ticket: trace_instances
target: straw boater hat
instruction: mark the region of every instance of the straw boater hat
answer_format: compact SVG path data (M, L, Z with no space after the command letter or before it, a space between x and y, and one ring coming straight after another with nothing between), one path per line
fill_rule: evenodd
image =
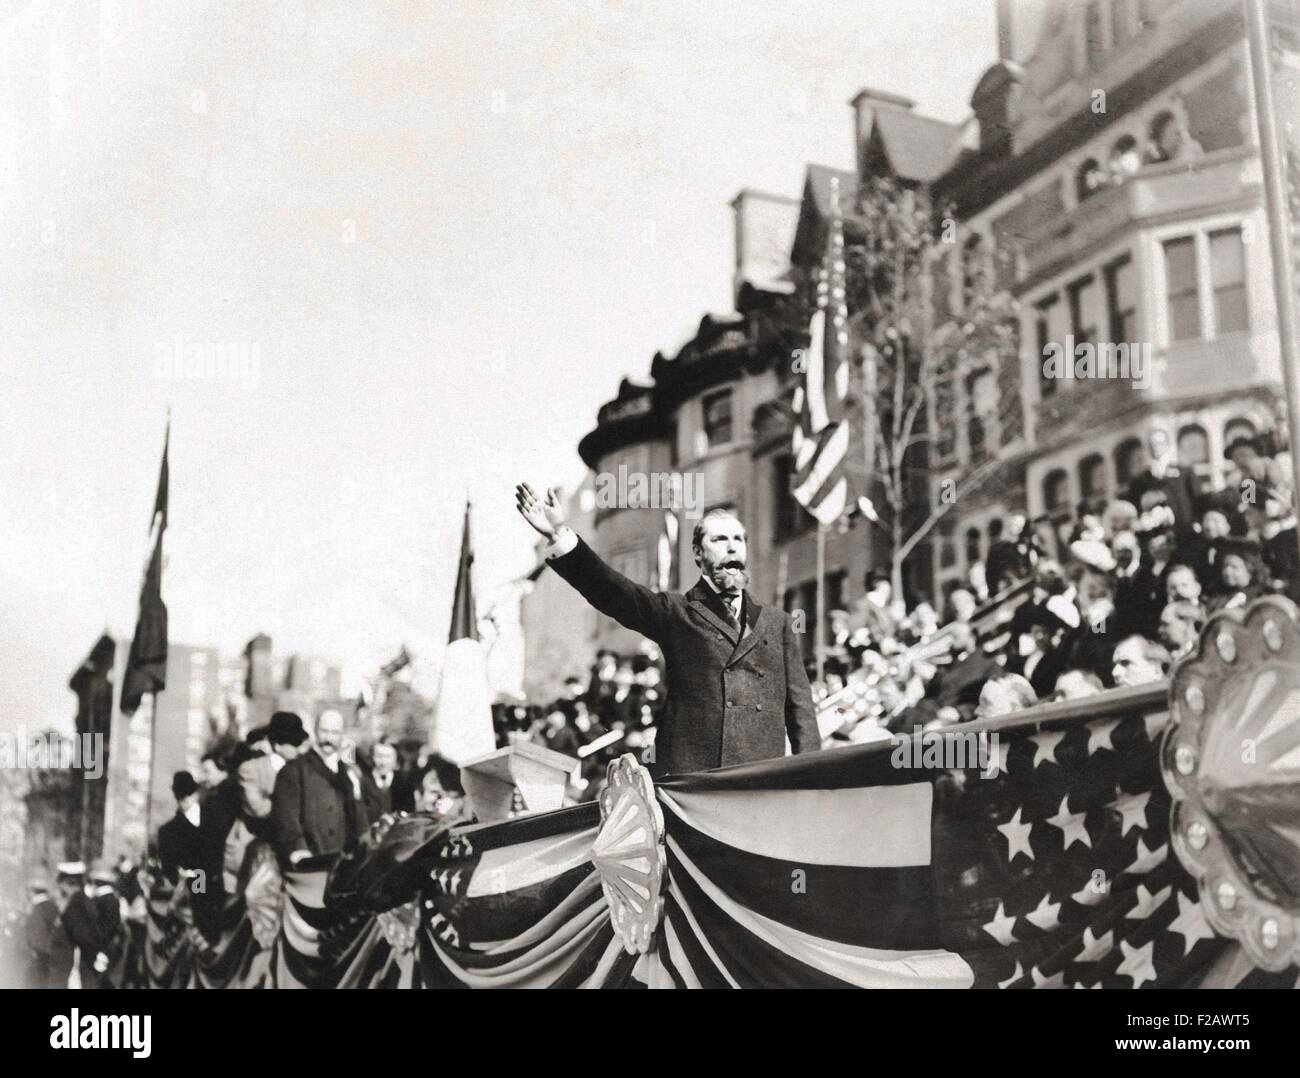
M117 874L106 858L97 858L92 864L89 873L89 879L93 882L111 884L116 884Z
M86 871L86 867L83 861L78 860L76 861L67 861L58 863L57 868L57 876L60 881L67 880L73 880L84 878Z

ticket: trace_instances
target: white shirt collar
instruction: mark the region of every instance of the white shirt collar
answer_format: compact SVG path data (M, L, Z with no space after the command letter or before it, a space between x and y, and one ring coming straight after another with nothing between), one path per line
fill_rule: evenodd
M340 755L336 752L328 756L321 752L318 746L313 746L313 749L328 768L333 772L337 773L340 763Z
M734 597L730 598L722 594L720 590L712 579L706 574L701 574L701 578L720 599L729 606L737 621L740 619L740 604L743 597L743 592L739 593Z
M194 826L198 827L200 823L201 805L197 801L182 811L186 819Z

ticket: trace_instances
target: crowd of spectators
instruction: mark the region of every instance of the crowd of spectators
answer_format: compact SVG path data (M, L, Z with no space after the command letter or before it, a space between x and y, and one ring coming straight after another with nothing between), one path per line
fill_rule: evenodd
M1147 465L1118 500L1084 505L1070 523L1013 516L970 575L971 587L953 590L938 612L933 604L919 601L909 609L894 595L886 573L869 574L865 594L851 609L832 613L828 657L814 686L826 747L855 743L1012 712L1045 700L1078 699L1109 688L1160 681L1195 645L1207 618L1219 610L1241 607L1258 596L1275 592L1300 601L1300 570L1289 453L1271 436L1234 438L1225 450L1229 468L1222 488L1199 490L1194 476L1173 461L1168 437L1158 429L1147 444Z
M662 658L655 644L647 641L637 655L621 656L607 649L599 650L587 677L567 677L562 695L544 705L499 706L493 710L499 747L528 741L579 760L568 791L575 800L590 800L597 795L609 762L627 751L641 758L654 742L656 728L666 702L663 684Z

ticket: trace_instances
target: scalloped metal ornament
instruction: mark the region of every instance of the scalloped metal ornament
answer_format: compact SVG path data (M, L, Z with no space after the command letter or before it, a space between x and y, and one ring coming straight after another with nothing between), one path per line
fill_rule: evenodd
M628 753L609 764L607 785L600 795L601 824L593 846L592 860L609 906L612 926L628 954L648 953L664 909L662 889L666 868L663 816L648 772Z
M1300 960L1300 613L1288 599L1269 595L1240 610L1223 610L1209 621L1194 652L1175 667L1170 690L1170 719L1161 747L1161 770L1172 797L1171 842L1180 861L1198 883L1200 899L1208 923L1222 935L1238 940L1254 965L1276 972Z

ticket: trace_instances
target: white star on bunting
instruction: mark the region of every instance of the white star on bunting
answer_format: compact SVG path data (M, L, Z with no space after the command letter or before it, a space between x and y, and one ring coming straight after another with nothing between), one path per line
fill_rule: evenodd
M1215 934L1208 924L1201 903L1194 897L1188 896L1184 891L1178 891L1179 914L1171 921L1168 931L1184 935L1184 955L1188 955L1197 942L1202 939L1209 940L1214 938Z
M990 745L987 758L987 766L981 773L983 777L992 779L999 774L1004 774L1008 772L1007 761L1008 744L1000 739L994 739Z
M1118 796L1116 801L1107 806L1118 812L1121 816L1121 835L1126 835L1130 828L1136 827L1143 831L1147 827L1146 814L1147 805L1150 798L1150 790L1139 794L1131 794Z
M1139 884L1137 891L1137 900L1133 907L1126 914L1126 919L1144 919L1161 906L1169 896L1172 891L1172 886L1167 886L1153 894L1142 884Z
M1084 825L1085 813L1070 813L1067 806L1068 794L1063 797L1058 814L1049 818L1047 822L1061 829L1063 833L1063 847L1068 850L1074 842L1081 842L1091 849L1091 839Z
M1014 942L1018 942L1012 932L1015 922L1015 918L1006 916L1003 903L999 902L998 908L992 921L982 926L984 930L994 937L1003 946L1007 946Z
M1065 988L1063 971L1059 971L1055 974L1049 977L1045 976L1039 971L1038 967L1032 967L1031 974L1035 988Z
M1083 935L1083 947L1076 959L1081 962L1095 962L1112 951L1114 947L1114 932L1109 930L1099 937L1094 936L1090 927L1085 927Z
M1102 888L1094 887L1091 878L1079 891L1070 896L1073 901L1084 906L1092 906L1098 904L1109 892L1109 886Z
M1119 946L1125 957L1116 970L1118 975L1131 977L1134 989L1140 988L1146 980L1156 981L1156 976L1153 961L1154 941L1149 941L1141 947L1134 947L1121 938Z
M1009 863L1020 853L1024 853L1030 860L1034 860L1034 855L1029 842L1032 824L1021 822L1021 816L1022 808L1018 807L1014 816L1008 822L998 826L997 830L1004 834L1008 842L1008 853L1007 858Z
M1045 894L1035 910L1025 915L1025 919L1044 931L1049 931L1059 926L1060 903L1051 903L1049 894Z
M1055 757L1056 748L1065 737L1065 731L1059 732L1041 732L1028 739L1036 745L1033 765L1036 769L1043 762L1059 763Z
M1120 720L1110 720L1110 721L1092 724L1089 728L1089 738L1087 750L1089 755L1102 748L1114 750L1111 737Z
M1137 854L1134 860L1125 871L1132 874L1145 874L1165 860L1168 852L1168 844L1163 844L1153 849L1148 849L1140 836L1137 843Z

